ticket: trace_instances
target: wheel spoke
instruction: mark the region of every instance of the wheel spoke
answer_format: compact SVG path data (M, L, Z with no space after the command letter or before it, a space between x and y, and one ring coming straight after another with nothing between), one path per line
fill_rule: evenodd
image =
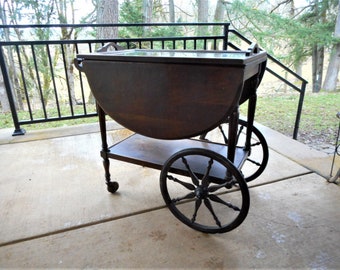
M191 220L192 224L193 223L195 222L198 210L200 208L202 201L202 199L198 198L197 200L196 198L195 207L195 211Z
M191 184L180 180L176 178L171 175L167 175L167 177L168 179L180 184L186 188L190 190L195 190L195 186Z
M230 189L235 186L236 187L238 187L238 183L233 177L233 179L229 181L224 184L227 189Z
M258 162L249 158L247 158L247 162L248 161L258 166L261 166L261 163Z
M175 198L170 201L173 203L174 203L178 202L182 200L189 199L191 199L195 197L195 193L193 192L188 193L187 195L180 197Z
M225 144L228 145L228 139L221 125L218 126L223 137L224 141Z
M193 183L197 186L199 186L199 181L197 177L193 172L190 167L185 157L182 157L182 161L185 165L188 171Z
M257 142L252 144L251 143L251 147L261 145L261 142Z
M240 211L242 210L238 207L233 205L232 203L228 202L227 202L223 200L217 196L213 194L211 194L207 197L210 197L208 198L215 202L220 203L229 207L230 208L231 208L236 211Z
M208 178L209 180L209 175L212 167L213 161L213 160L214 159L210 158L206 172L202 179L202 185L203 187L207 187L209 185Z
M236 141L236 146L239 140L239 138L242 132L244 127L242 126L240 126L240 128L237 134Z
M222 227L221 223L216 215L210 202L206 197L204 200L204 203L209 210L213 217L216 223L219 227Z
M208 188L208 192L214 192L222 188L226 187L226 183L222 183L224 184L217 185L213 185Z

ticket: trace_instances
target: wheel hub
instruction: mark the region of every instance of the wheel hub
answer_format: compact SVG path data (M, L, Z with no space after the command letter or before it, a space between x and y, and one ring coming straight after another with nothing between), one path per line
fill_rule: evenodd
M195 196L199 199L203 199L207 197L208 193L209 193L207 188L202 186L198 186L195 190Z

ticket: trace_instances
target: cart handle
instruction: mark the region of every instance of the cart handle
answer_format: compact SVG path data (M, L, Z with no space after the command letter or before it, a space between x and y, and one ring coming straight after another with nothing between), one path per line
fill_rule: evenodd
M82 63L84 59L82 58L75 58L73 61L74 64L76 68L80 71L82 71L83 67Z
M120 46L113 42L108 42L110 43L107 43L96 51L97 52L107 52L113 49L114 50L124 50L124 48ZM246 53L246 56L250 56L254 54L256 54L260 52L260 49L257 43L251 43L251 44ZM78 58L74 59L74 64L79 71L82 71L83 66L82 65L82 61L85 60L81 58Z
M256 54L260 52L260 49L257 43L251 43L251 44L247 51L246 56L250 56L254 54Z
M112 50L113 47L113 50L124 50L124 48L120 46L113 42L108 42L110 43L107 43L96 51L97 52L106 52Z
M120 46L113 42L108 42L110 43L107 43L96 51L97 52L104 52L111 51L113 47L113 50L124 50L124 48ZM82 71L83 65L82 67L83 58L75 58L73 62L74 62L75 67L80 71Z

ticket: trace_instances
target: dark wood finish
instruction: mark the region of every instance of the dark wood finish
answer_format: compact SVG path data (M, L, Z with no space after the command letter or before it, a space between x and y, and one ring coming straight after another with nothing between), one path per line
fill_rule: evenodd
M110 162L108 157L106 154L108 152L107 135L106 126L105 113L100 106L99 107L97 103L97 109L99 120L101 135L102 146L102 150L101 153L105 153L103 156L102 154L103 161L103 165L105 172L105 179L107 183L109 183L111 179L109 168L110 166Z
M135 134L109 148L108 153L102 153L102 155L119 160L131 163L156 169L162 169L164 164L172 155L181 150L188 148L201 148L210 150L220 154L225 157L228 152L228 146L221 144L204 142L204 141L192 139L172 140L165 140L155 139L137 134ZM236 148L234 164L237 168L241 168L242 165L245 159L249 154L241 148ZM204 170L206 169L206 163L202 163L202 160L196 156L195 160L190 160L195 164L191 164L197 174L204 174ZM211 174L217 178L223 179L225 176L225 167L221 168L217 167ZM173 168L177 173L186 174L186 170L183 164L178 164Z
M146 55L142 56L134 55L128 51L111 53L100 53L88 55L78 55L83 58L82 67L86 74L93 93L100 107L110 116L125 127L145 136L160 139L178 139L192 137L212 129L222 122L237 109L241 95L243 100L247 100L248 94L243 94L243 87L245 80L254 78L261 72L262 64L266 59L266 54L262 53L252 56L247 56L245 52L219 52L195 51L192 56L180 57L178 52L175 56L168 55L154 56ZM152 53L147 49L145 53ZM142 49L135 52L144 52Z
M134 50L95 53L77 56L77 68L86 73L91 89L97 101L102 140L102 154L108 191L114 193L118 188L118 182L111 182L109 168L111 158L161 170L164 164L172 155L184 149L193 148L199 148L212 151L228 158L239 170L249 155L249 145L256 104L256 89L263 76L266 63L266 53L255 50L257 47L244 52L210 51L174 51ZM105 118L105 113L127 128L138 133L109 148L107 144ZM228 146L189 138L207 132L225 121L229 122ZM236 140L239 115L239 105L249 99L248 114L249 121L246 148L236 147ZM207 167L205 157L196 156L190 162L190 166L197 174L203 174ZM217 181L225 177L225 168L216 166L210 174ZM175 172L188 175L187 169L180 161L172 165L171 170Z

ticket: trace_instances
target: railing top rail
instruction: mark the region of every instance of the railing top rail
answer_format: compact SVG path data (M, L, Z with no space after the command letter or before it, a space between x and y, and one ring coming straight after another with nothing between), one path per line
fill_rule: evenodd
M152 26L229 26L230 24L231 23L221 22L216 22L212 23L132 23L134 24L127 23L121 24L123 23L101 24L44 24L46 25L38 24L29 24L9 25L0 25L0 28L54 28L71 27L75 28L88 27L131 27Z
M273 55L268 54L268 58L274 62L282 68L288 72L293 75L298 79L301 81L306 84L309 82L303 78L295 72L288 67L284 65L278 60L272 56Z
M94 39L96 38L90 39L68 40L46 40L24 41L0 41L0 46L26 45L42 45L51 44L51 45L55 44L59 45L60 44L70 44L93 43L103 43L112 41L119 42L125 42L130 41L128 42L153 41L181 41L185 40L216 39L221 39L225 37L222 35L208 35L206 36L194 36L180 37L176 36L162 37L152 37L130 38L121 38L99 39Z
M305 84L309 83L308 82L308 81L303 78L295 72L288 67L283 64L278 60L274 57L272 55L268 54L268 59L269 59L274 62L279 66L294 76ZM233 29L229 29L229 33L230 32L236 35L236 36L249 44L251 44L251 41L247 38L240 34L237 30Z

